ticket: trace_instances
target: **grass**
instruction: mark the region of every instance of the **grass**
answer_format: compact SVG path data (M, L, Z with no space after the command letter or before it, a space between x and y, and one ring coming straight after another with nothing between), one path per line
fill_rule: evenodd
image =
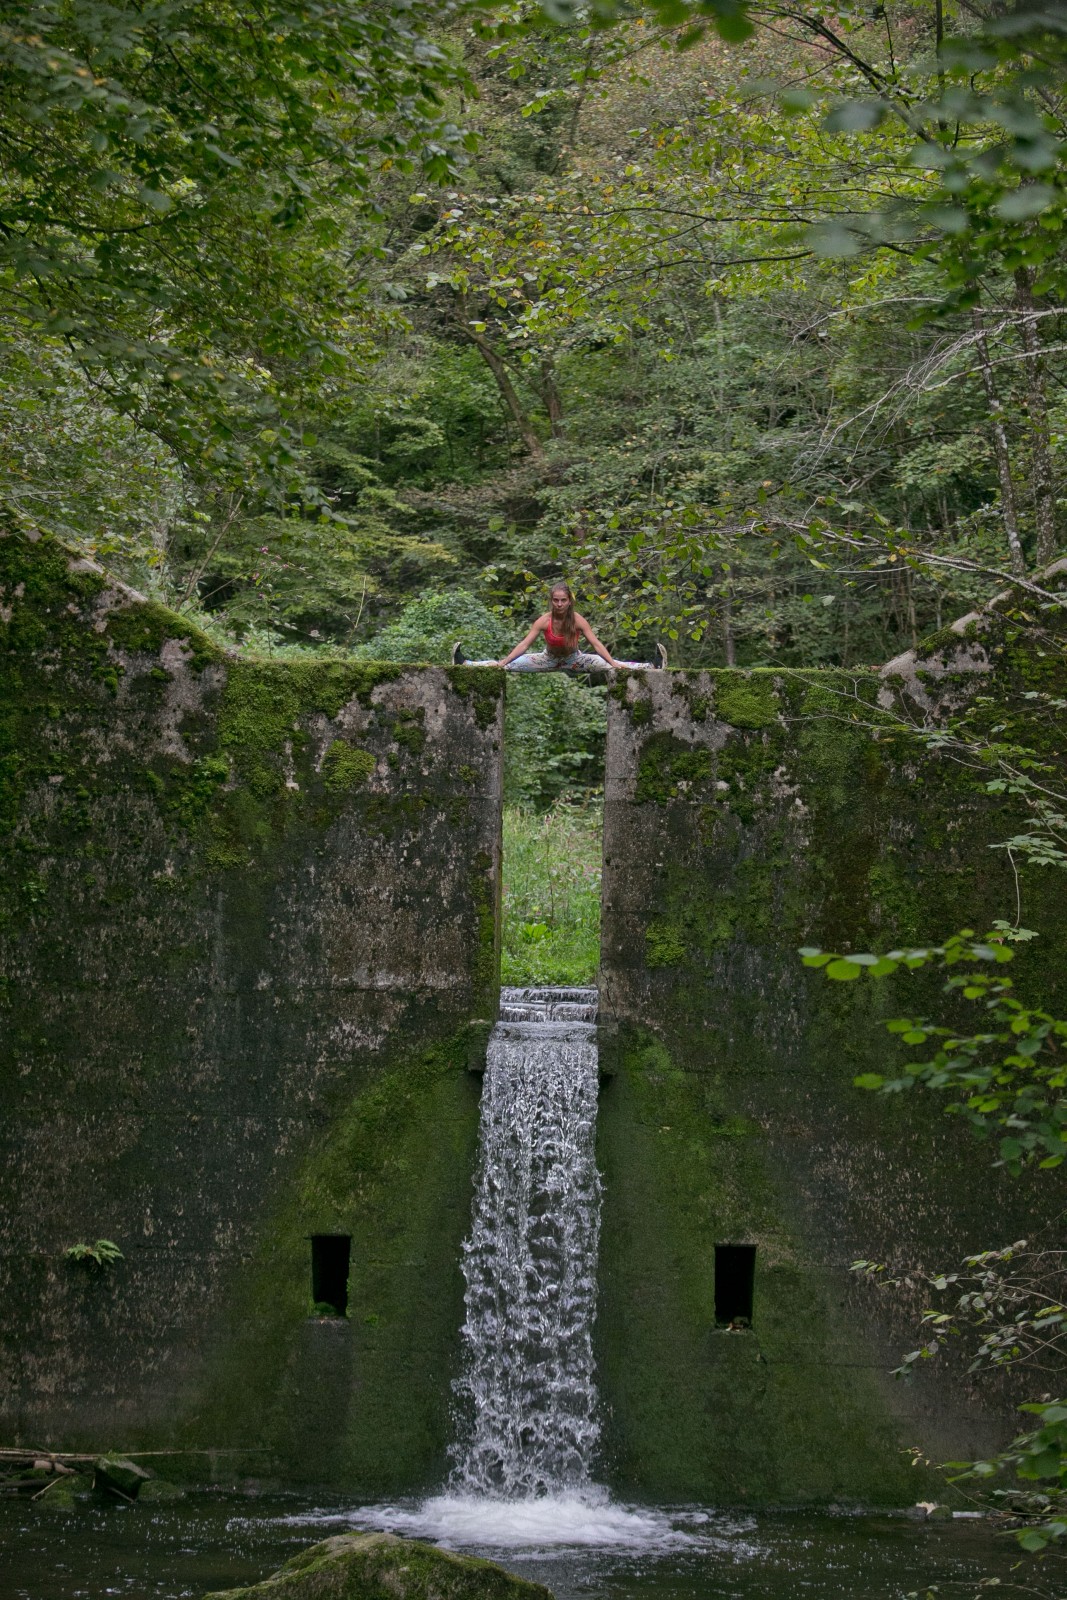
M560 799L544 814L509 804L504 811L502 982L517 985L590 985L595 982L599 962L602 808L599 803L577 803Z

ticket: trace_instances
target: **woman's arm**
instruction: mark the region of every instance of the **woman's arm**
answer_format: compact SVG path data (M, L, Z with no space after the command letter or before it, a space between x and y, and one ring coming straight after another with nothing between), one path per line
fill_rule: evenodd
M504 658L496 663L503 668L519 656L526 652L540 634L544 631L550 619L549 614L545 613L538 618L522 641Z
M601 643L585 619L576 613L575 622L578 629L584 636L593 649L609 666L615 667L619 665Z

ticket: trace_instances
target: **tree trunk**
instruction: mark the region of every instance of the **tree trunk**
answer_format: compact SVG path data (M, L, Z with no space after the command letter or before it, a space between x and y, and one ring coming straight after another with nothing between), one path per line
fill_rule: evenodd
M1036 532L1035 559L1039 570L1054 560L1057 552L1057 523L1054 484L1049 435L1044 363L1037 323L1037 306L1032 293L1034 274L1031 268L1019 267L1014 274L1021 340L1026 354L1027 398L1032 459L1031 476Z
M462 336L472 343L479 352L492 374L526 448L531 456L540 461L544 459L544 447L520 401L503 361L495 349L480 333L461 323L459 327Z
M996 389L981 310L976 306L972 313L976 349L989 412L1000 487L1002 517L1008 545L1012 573L1021 576L1025 571L1025 562L1018 529L1009 447L1003 417L1003 408Z
M736 667L736 646L732 622L732 588L728 581L723 590L722 611L722 623L724 658L726 667L731 668Z
M563 436L562 418L563 414L562 401L555 380L552 362L549 358L544 358L541 363L540 393L550 424L552 436L556 439Z

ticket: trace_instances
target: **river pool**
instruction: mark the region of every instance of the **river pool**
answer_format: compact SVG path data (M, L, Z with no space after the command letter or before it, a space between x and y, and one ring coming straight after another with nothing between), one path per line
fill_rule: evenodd
M252 1583L274 1570L298 1548L346 1528L385 1527L493 1558L517 1573L544 1582L562 1600L594 1596L610 1600L837 1600L896 1600L938 1585L939 1600L971 1594L983 1576L1009 1583L1021 1555L1011 1538L975 1520L917 1521L906 1515L819 1512L767 1513L722 1512L691 1507L655 1511L606 1503L478 1509L470 1502L445 1499L351 1508L275 1495L239 1496L203 1492L175 1503L139 1508L88 1504L51 1512L12 1500L0 1502L0 1595L3 1600L99 1600L195 1600L206 1591Z

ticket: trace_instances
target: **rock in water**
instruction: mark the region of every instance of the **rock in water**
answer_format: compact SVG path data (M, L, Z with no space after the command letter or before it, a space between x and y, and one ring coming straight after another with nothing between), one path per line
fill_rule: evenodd
M93 1488L99 1492L126 1500L136 1500L141 1487L151 1476L149 1472L128 1459L110 1456L97 1458L94 1464Z
M207 1595L203 1600L554 1600L549 1590L541 1585L514 1576L492 1562L453 1554L429 1545L401 1539L386 1532L335 1536L312 1546L290 1559L278 1572L255 1586Z

